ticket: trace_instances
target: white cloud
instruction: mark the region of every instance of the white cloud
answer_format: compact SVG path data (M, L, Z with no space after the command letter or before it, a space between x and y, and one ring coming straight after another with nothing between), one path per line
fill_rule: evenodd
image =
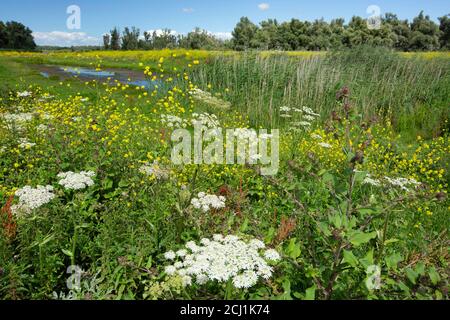
M158 29L154 30L148 30L147 32L151 34L152 36L155 31L157 36L162 36L160 35L164 34L165 30L161 29ZM174 30L170 30L170 34L175 36L178 35L178 32Z
M37 45L48 46L74 46L97 45L101 45L101 40L95 37L90 36L83 32L71 32L55 31L50 32L34 32L33 36Z
M181 10L185 13L192 13L196 11L192 8L184 8Z
M271 6L267 3L262 3L258 5L258 8L263 11L265 11L269 9L270 7Z

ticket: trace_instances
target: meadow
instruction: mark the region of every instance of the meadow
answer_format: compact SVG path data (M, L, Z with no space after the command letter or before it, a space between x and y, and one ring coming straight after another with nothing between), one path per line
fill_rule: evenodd
M304 300L341 299L448 299L449 162L450 53L396 53L386 50L363 47L347 51L322 53L300 52L248 52L168 50L157 51L35 52L0 52L0 298L5 299L250 299ZM279 170L275 176L263 176L259 164L197 164L175 165L170 158L175 143L170 137L176 128L192 129L198 123L204 130L241 128L235 133L251 140L255 129L280 129ZM85 79L80 76L40 75L39 65L86 67L99 71L119 68L142 72L152 85L135 86L112 79Z

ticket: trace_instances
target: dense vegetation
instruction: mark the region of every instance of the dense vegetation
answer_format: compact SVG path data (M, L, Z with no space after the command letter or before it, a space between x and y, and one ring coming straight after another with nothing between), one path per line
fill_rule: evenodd
M245 17L238 22L233 32L231 41L222 42L211 34L198 28L186 35L178 35L167 29L154 33L144 32L144 38L140 39L140 31L136 28L125 28L121 36L119 29L115 28L108 34L104 35L104 48L115 50L157 49L172 48L201 49L219 49L227 48L241 51L250 49L273 50L327 50L339 48L353 48L361 45L380 46L403 51L431 51L441 49L450 49L450 19L448 15L439 18L440 24L437 24L422 12L411 21L401 20L394 14L388 13L382 18L380 28L370 28L366 19L355 16L347 25L342 18L333 20L329 23L322 19L312 22L295 19L281 23L274 19L263 21L258 26Z
M0 53L0 297L4 299L334 299L448 299L449 161L448 103L450 96L448 56L427 54L411 57L369 47L346 52L308 55L292 55L268 52L259 54L214 53L178 50L125 52L61 53ZM198 120L207 128L241 128L247 134L254 128L280 129L280 170L276 176L260 176L261 165L190 164L177 166L171 162L172 131L179 127L191 128ZM157 84L149 89L119 83L54 77L44 78L34 69L37 63L73 63L100 69L105 65L138 68ZM79 269L80 283L74 282Z
M36 47L32 34L32 32L29 28L18 22L13 21L4 23L0 20L0 49L12 49L19 50L17 49L30 50L34 50Z

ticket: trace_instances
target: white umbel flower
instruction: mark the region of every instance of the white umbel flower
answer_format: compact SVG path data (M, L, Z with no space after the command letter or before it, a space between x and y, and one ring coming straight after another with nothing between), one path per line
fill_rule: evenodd
M186 285L190 285L192 279L194 279L196 284L201 285L205 284L209 281L225 282L231 281L236 288L249 288L257 284L260 278L266 280L272 276L273 268L267 263L277 261L281 259L279 253L272 249L264 250L265 245L262 241L255 239L245 241L234 235L229 235L225 237L221 235L214 235L213 239L202 239L199 245L194 246L192 240L186 244L186 250L182 249L177 252L178 260L165 268L166 273L191 278L186 278ZM185 251L180 256L180 251ZM192 248L191 252L187 252Z
M80 190L94 185L94 182L92 178L96 175L93 171L83 171L76 173L69 171L70 172L61 173L56 176L61 179L58 183L63 186L68 190Z
M165 259L169 260L173 260L177 257L176 256L175 252L171 251L169 251L164 254Z
M17 95L19 97L27 97L31 96L31 92L27 91L22 91L24 92L18 92Z
M211 210L212 209L218 209L225 208L225 206L226 198L222 196L218 196L204 193L205 192L200 192L197 198L193 198L191 201L192 206L197 209L201 209L205 213Z
M30 186L26 186L20 189L15 192L15 196L19 197L19 203L11 207L12 212L17 215L30 213L31 211L40 207L50 202L55 196L53 192L53 187L49 185L45 186L37 186L35 189Z

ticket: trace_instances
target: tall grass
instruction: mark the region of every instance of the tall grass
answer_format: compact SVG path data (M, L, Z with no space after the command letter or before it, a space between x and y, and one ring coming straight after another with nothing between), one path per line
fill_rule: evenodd
M419 56L406 58L396 53L382 49L361 47L350 51L332 52L325 55L314 55L307 58L281 55L265 55L248 53L241 56L228 57L218 56L196 71L193 81L205 88L209 83L218 91L229 87L230 92L227 97L236 109L248 114L254 125L275 126L280 125L278 108L285 105L293 107L308 106L320 113L325 119L334 107L336 91L345 85L351 88L354 106L366 119L376 116L391 120L395 128L402 132L420 134L424 136L435 136L440 134L449 116L450 88L450 58L421 59Z

